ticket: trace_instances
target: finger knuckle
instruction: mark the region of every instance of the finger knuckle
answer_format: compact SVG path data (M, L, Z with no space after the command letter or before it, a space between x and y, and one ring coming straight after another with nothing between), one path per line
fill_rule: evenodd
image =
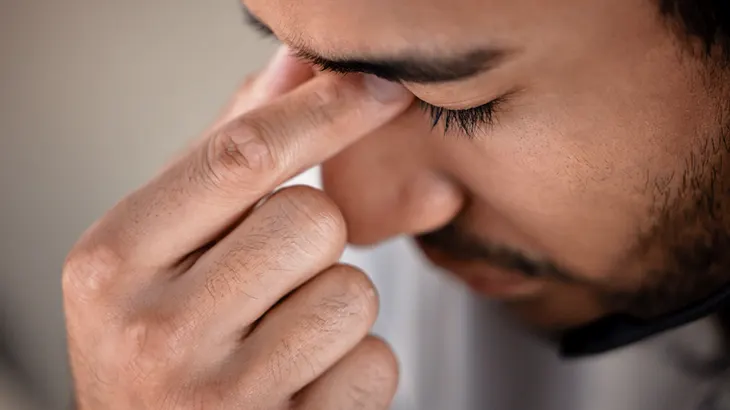
M76 245L66 258L62 273L62 287L65 295L74 298L91 298L101 295L104 291L123 268L123 259L114 247L102 241L91 241L87 240Z
M367 364L363 369L364 373L370 378L389 386L393 386L397 383L399 376L399 366L397 358L388 344L383 340L374 336L369 336L361 342L360 348L363 356L363 362Z
M148 313L135 315L127 321L123 329L120 346L120 357L127 361L136 375L144 375L152 373L165 373L183 362L191 343L189 329L180 320L163 316L159 314Z
M214 305L226 297L226 295L233 293L233 288L237 286L235 279L237 277L238 273L233 264L229 261L224 261L217 264L218 269L210 273L206 276L204 287L210 298L211 304Z
M327 297L323 298L319 304L320 316L325 319L320 319L319 327L335 329L339 326L350 326L354 323L365 330L371 326L377 316L378 306L378 298L374 285L363 271L348 265L338 265L328 270L326 279L330 288Z
M216 132L209 141L208 147L203 158L203 176L211 186L220 189L234 189L238 191L245 188L257 189L270 182L276 176L276 172L283 160L279 152L276 134L270 126L258 117L244 115L231 124Z
M227 252L219 261L213 263L214 268L206 273L204 288L208 296L206 305L208 311L214 311L217 305L224 302L233 295L237 295L242 293L247 295L254 300L258 298L250 294L245 289L249 284L244 278L247 272L256 264L251 261L251 256L245 252L245 250L236 248ZM201 312L201 316L207 316L207 312Z
M161 409L190 410L202 410L208 408L206 404L216 403L218 401L213 401L213 397L207 397L199 387L193 386L189 383L180 383L178 382L165 387L157 397L153 408Z
M284 190L277 194L282 202L281 210L291 222L301 230L301 234L306 235L306 238L314 243L320 243L325 246L340 245L344 246L344 242L346 238L346 224L343 214L330 198L322 191L307 186L296 186Z
M339 106L345 98L346 88L345 89L347 83L331 77L323 77L316 88L313 88L308 106L312 107L314 111L326 110L327 108Z
M335 79L330 77L322 78L321 82L306 95L302 104L303 108L299 113L301 120L312 129L325 129L329 125L336 123L345 111L348 95L349 83L340 79Z
M135 389L138 394L135 401L145 405L137 408L168 410L201 410L211 408L223 408L222 398L223 397L196 377L181 377L181 373L172 374L165 380L154 380L154 382L138 383Z
M350 358L352 365L356 365L358 370L357 378L350 383L347 392L349 400L353 403L367 403L371 406L377 404L379 408L386 408L392 399L397 388L399 377L397 360L388 345L380 339L373 337L367 337L358 346Z
M266 362L266 369L264 373L267 379L271 380L274 385L284 383L288 378L293 376L292 372L295 368L295 359L301 358L300 350L301 352L300 343L295 340L289 340L285 338L279 341Z

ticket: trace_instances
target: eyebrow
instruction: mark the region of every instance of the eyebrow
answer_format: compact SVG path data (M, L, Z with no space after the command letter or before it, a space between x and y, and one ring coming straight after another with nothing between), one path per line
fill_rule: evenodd
M454 56L442 57L415 55L390 58L351 58L335 59L325 57L305 47L299 45L293 47L297 56L324 70L343 74L352 73L358 73L371 74L387 80L420 84L443 83L464 80L486 72L500 65L511 52L501 48L480 48ZM247 24L265 37L276 37L274 31L252 13L246 6L242 5Z

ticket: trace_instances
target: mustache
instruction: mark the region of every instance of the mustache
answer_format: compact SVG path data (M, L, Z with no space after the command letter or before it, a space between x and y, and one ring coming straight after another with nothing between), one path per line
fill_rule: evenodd
M460 228L455 221L435 231L416 236L416 241L427 248L444 253L453 259L466 262L485 262L493 266L518 273L531 278L553 278L565 281L575 282L572 274L559 268L556 263L548 260L540 260L529 257L519 250L489 242L470 233Z

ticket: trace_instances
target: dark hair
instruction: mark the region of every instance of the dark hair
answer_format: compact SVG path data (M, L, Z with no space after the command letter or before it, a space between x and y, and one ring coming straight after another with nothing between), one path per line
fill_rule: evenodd
M711 64L713 69L730 70L730 0L658 0L661 16L667 20L682 42L686 43L687 51ZM704 399L697 410L729 410L730 406L728 399L730 392L730 301L725 306L718 311L714 318L724 345L721 353L709 362L704 363L699 367L693 365L688 367L700 374L717 380L716 386ZM730 113L725 113L729 119Z
M687 42L693 52L701 52L705 57L709 57L717 61L722 61L724 66L730 63L730 1L726 0L658 0L661 15L674 23L681 38Z

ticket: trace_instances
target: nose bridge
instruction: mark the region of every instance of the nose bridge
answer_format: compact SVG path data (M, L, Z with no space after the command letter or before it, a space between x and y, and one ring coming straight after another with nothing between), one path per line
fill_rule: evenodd
M399 235L411 235L434 229L447 222L457 213L461 202L461 194L455 184L443 176L434 164L432 150L428 145L428 136L391 128L365 138L325 164L323 168L323 181L325 189L342 210L348 225L350 243L371 244Z

